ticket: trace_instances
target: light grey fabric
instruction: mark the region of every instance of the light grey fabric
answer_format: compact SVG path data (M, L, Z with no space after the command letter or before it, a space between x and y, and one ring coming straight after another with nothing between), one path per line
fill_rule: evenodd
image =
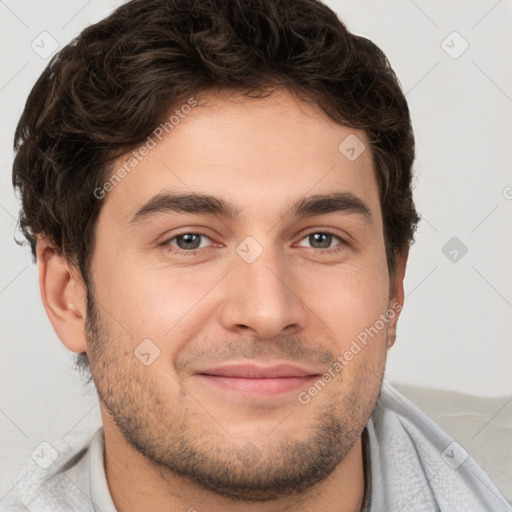
M439 427L391 385L385 383L376 408L366 427L366 438L365 464L370 476L366 486L369 495L364 507L363 512L435 512L510 512L512 509L473 459ZM25 468L26 475L0 504L0 510L8 512L116 512L108 490L103 464L104 448L103 428L99 427L91 439L90 433L80 433L52 444L59 454L59 458L46 471L34 464Z
M507 499L512 502L512 395L505 396L483 397L451 391L393 383L394 388L416 405L446 432L466 449Z
M406 512L440 511L475 512L485 511L492 512L512 511L511 507L482 470L463 448L417 407L391 385L385 383L378 404L367 426L370 440L370 450L372 483L371 512L391 511Z

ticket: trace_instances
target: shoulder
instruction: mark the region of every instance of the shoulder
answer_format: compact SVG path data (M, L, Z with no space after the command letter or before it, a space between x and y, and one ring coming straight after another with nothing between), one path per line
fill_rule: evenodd
M11 490L2 502L2 511L13 512L30 510L30 512L94 512L90 499L89 484L89 450L91 442L94 436L102 433L103 427L95 431L81 431L70 434L62 439L54 441L41 443L32 454L32 459L18 468L19 480L15 487Z
M372 502L383 503L391 510L458 510L465 506L470 510L512 511L512 509L484 472L461 445L455 441L415 405L388 383L384 383L377 405L367 426L369 434L372 478L375 482L372 486Z

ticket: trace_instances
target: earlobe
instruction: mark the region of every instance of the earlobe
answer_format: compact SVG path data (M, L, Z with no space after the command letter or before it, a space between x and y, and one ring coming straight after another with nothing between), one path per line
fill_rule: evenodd
M84 284L78 272L74 270L66 260L61 251L53 245L47 237L39 239L36 246L40 289L42 301L50 321L57 335L64 345L70 350L77 353L86 351L87 346L85 334L86 304L86 292Z

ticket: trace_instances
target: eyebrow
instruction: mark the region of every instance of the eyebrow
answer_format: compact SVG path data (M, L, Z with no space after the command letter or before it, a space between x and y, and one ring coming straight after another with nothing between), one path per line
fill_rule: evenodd
M219 216L234 220L239 216L240 210L237 206L230 202L216 196L194 193L170 193L166 192L157 194L145 203L132 217L129 224L136 224L158 215L170 212L200 214ZM307 217L338 212L342 213L362 215L370 224L372 220L371 209L363 200L351 193L345 192L335 192L330 194L305 196L292 203L282 216Z

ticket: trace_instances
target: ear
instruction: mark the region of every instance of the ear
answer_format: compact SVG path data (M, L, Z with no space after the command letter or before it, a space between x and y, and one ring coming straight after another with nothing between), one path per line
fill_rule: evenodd
M392 347L396 339L396 332L398 319L404 304L404 289L403 284L408 256L409 248L407 247L401 251L396 253L395 264L395 271L390 283L389 315L388 336L388 350Z
M63 344L70 350L77 353L86 351L87 346L85 334L86 304L86 288L78 270L68 264L61 251L52 244L48 237L44 237L37 240L36 250L41 297L48 317L57 335Z

